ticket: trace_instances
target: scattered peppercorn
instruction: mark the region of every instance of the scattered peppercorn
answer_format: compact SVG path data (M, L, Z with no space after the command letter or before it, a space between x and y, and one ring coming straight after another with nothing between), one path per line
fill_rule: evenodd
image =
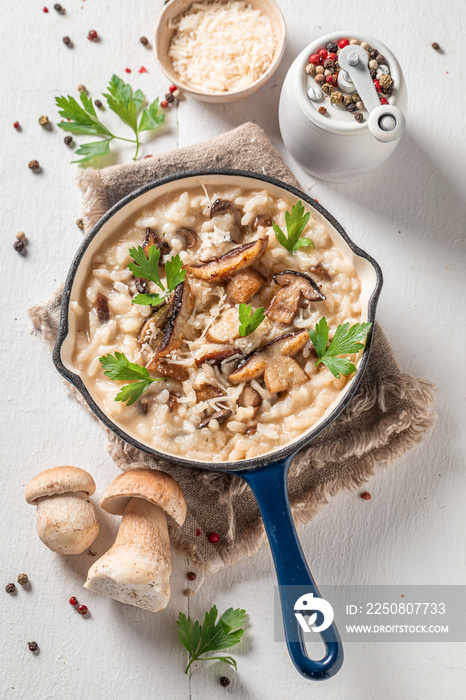
M355 39L352 39L349 41L350 45L358 45L359 43L359 41Z
M75 606L78 604L78 601L76 597L75 596L71 596L69 600L70 605Z
M377 50L376 49L372 49L369 53L371 59L376 59L377 55L379 55Z
M124 69L126 73L131 73L131 69L127 67L127 68Z
M63 8L61 4L57 3L54 6L54 8L57 12L61 14L65 14L66 12L65 8Z
M16 240L26 240L26 236L24 232L22 231L18 231L15 235Z
M385 58L382 54L378 54L375 59L378 65L383 64L385 63Z
M79 605L78 608L78 613L82 616L86 615L88 613L88 609L86 605Z
M93 41L98 41L99 39L99 37L97 31L93 30L90 30L88 33L88 37L87 35L88 40Z
M330 52L336 53L338 50L338 45L334 42L328 42L326 46L327 50Z
M140 37L140 43L145 46L147 46L149 43L148 39L144 36Z
M440 46L437 42L433 42L432 44L432 48L437 51L439 51L441 50Z
M39 649L37 642L33 641L32 642L28 642L28 647L31 652L36 653Z
M334 62L332 59L328 58L326 58L322 64L325 69L330 69L334 67Z
M84 222L82 218L78 218L80 219L76 220L76 224L80 230L84 230Z
M19 131L20 129L21 131L21 127L19 122L17 121L16 120L13 124L14 128Z
M315 64L309 63L308 63L305 68L306 73L311 76L316 74L316 68Z
M138 73L143 74L141 73L146 73L148 72L146 68L143 66L141 66L138 71Z
M191 589L185 589L183 592L183 593L186 597L190 597L194 595L194 591Z
M48 126L50 123L48 116L44 115L40 117L38 121L41 126Z
M208 541L211 543L217 543L219 540L219 536L216 532L212 532L208 534Z
M200 536L201 532L199 528L196 530L196 536Z
M19 584L23 586L28 584L28 582L29 580L27 575L23 573L21 573L20 575L19 573L17 580Z
M82 84L78 84L77 88L78 92L84 93L87 94L87 90L86 86Z
M62 40L64 44L70 47L72 46L72 42L69 36L64 36Z
M230 680L228 677L222 676L219 681L221 686L224 687L228 687L230 684Z
M181 93L180 89L177 88L172 94L177 100L180 97Z
M196 574L193 572L188 572L187 575L188 580L190 581L194 581L196 578Z
M381 97L380 102L381 105L385 105L388 104L388 100L384 97Z
M328 95L332 92L333 88L333 86L332 86L327 83L323 83L321 86L322 91Z
M174 102L175 100L175 99L172 93L168 92L170 93L166 93L165 98L166 101L170 104Z
M347 107L346 106L348 112L355 112L356 110L356 105L352 102L348 104Z
M338 91L334 91L331 95L330 98L332 103L337 104L342 102L343 101L343 97L342 93Z
M364 121L364 117L362 113L360 112L358 112L354 114L354 117L357 122L362 122Z
M16 587L14 583L10 583L6 585L5 590L7 593L11 594L15 594L16 592Z
M71 135L69 135L64 137L64 143L68 146L69 146L73 143L73 139Z
M360 101L356 102L356 107L359 111L360 110L364 109L364 105L362 101L358 100Z
M371 499L371 495L369 492L365 491L360 494L360 498L361 498L364 500L369 500Z
M346 105L350 104L354 101L353 100L351 95L344 95L343 98L343 103Z
M24 250L25 246L25 242L21 240L16 240L13 245L14 250L19 253L22 253Z
M169 107L169 104L167 100L162 100L160 103L160 107L164 109L165 109Z
M339 48L342 49L349 45L349 40L345 38L343 39L341 39L338 43Z
M319 107L318 111L321 115L325 116L327 113L327 109L325 107L321 106L322 107Z
M36 171L40 170L40 165L38 161L36 160L31 160L28 164L29 169Z
M370 70L370 76L372 80L375 80L377 76L377 70L373 69L374 70Z
M379 83L382 88L385 89L389 88L392 86L393 80L391 76L389 75L381 75L379 79Z
M369 49L370 48L368 43L366 42L361 42L361 46L364 50L368 51Z
M94 102L95 106L99 108L100 110L103 106L103 104L101 100L97 99Z
M352 96L352 99L354 103L358 103L360 100L361 99L358 93L354 93Z
M42 9L44 13L48 13L49 11L47 7L45 5Z

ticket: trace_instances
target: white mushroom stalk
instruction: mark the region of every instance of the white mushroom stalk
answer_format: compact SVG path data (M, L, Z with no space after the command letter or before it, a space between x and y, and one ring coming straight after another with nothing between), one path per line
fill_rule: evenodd
M101 500L101 506L109 512L123 516L115 543L89 570L85 588L119 601L156 612L166 608L170 597L171 554L167 520L179 526L183 524L186 514L186 504L179 485L166 473L139 469L120 474L105 491Z

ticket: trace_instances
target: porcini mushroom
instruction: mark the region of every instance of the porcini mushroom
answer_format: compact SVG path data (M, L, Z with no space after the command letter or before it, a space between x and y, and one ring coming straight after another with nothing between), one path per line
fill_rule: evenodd
M222 344L223 343L228 343L240 337L239 330L239 317L237 307L231 307L223 311L217 319L210 326L207 331L206 336L209 341Z
M278 292L274 297L265 315L275 321L283 323L291 323L298 310L303 298L312 301L324 301L326 297L311 277L302 273L294 271L285 271L273 275L274 282L282 288Z
M262 403L262 398L258 391L247 384L243 389L238 399L237 403L238 407L242 407L246 408L253 407L253 417L255 417L259 410Z
M228 282L226 286L226 291L228 299L235 304L246 303L258 292L265 282L264 277L258 272L251 268L247 268L236 273Z
M166 608L170 595L171 553L167 522L181 527L186 517L186 503L182 492L176 481L166 473L148 469L134 469L119 475L107 488L101 497L100 506L109 513L123 516L117 536L113 545L89 570L85 588L118 601L156 612Z
M241 223L242 217L242 213L238 206L229 200L218 198L212 203L210 211L210 219L220 215L230 214L232 219L232 226L229 231L231 240L236 243L239 243L243 240Z
M235 273L253 264L260 258L267 248L268 242L268 235L254 241L234 248L221 256L212 258L197 265L186 265L185 268L188 273L199 279L211 282L219 282L229 278Z
M260 226L267 228L272 226L273 222L271 218L267 215L263 214L258 214L255 218L252 223L252 230L256 232Z
M159 234L149 227L147 227L145 240L143 244L143 248L147 257L149 248L155 245L160 251L160 258L170 253L171 248L167 241L160 238Z
M95 482L88 472L80 468L69 466L60 466L45 470L33 478L28 485L25 492L25 498L28 503L37 506L37 532L42 542L52 550L60 554L80 554L90 547L99 534L99 523L95 509L88 497L95 492Z
M183 250L186 250L196 246L198 242L198 237L197 233L193 230L187 227L181 227L177 229L175 236L176 235L182 238L184 242L183 246Z
M261 348L251 353L235 372L229 375L229 381L235 384L263 376L267 390L271 393L279 392L290 388L294 385L302 383L309 378L296 361L292 357L303 348L309 339L308 331L297 331L280 337Z
M184 329L193 309L194 301L190 289L189 284L186 280L176 286L169 303L170 312L164 326L163 332L163 336L156 350L155 355L147 367L150 370L154 368L156 361L160 358L165 356L182 345L184 334Z

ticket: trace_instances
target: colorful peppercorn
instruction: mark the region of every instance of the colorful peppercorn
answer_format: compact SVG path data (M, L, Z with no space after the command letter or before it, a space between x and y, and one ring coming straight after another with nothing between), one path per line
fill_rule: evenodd
M76 224L80 230L84 230L84 222L82 218L78 218L80 219L76 220Z
M72 46L72 42L69 36L64 36L62 40L64 44L70 47Z
M160 107L164 109L165 109L169 107L169 104L167 100L162 100L160 103Z
M88 613L88 609L86 605L79 605L78 608L78 613L82 616L86 615Z
M66 12L65 8L62 7L61 4L57 3L55 5L54 3L54 8L57 12L61 14L65 14Z
M365 491L360 494L360 498L361 498L364 500L369 500L371 499L371 495L369 492Z
M18 575L17 580L19 584L23 586L28 584L29 579L27 575L23 573L22 573ZM22 234L22 239L26 238L24 232L17 232Z
M103 108L103 104L101 100L97 99L94 102L95 106L99 108L99 109Z
M87 94L87 90L86 86L82 84L78 84L77 88L78 92Z
M16 592L16 587L14 583L10 583L5 586L5 591L10 594L15 594Z
M322 116L328 115L327 114L327 109L325 107L321 106L318 111Z
M305 70L307 74L312 76L316 74L316 65L311 63L308 63L305 68Z
M98 41L99 39L99 37L97 31L93 30L90 30L87 37L89 41Z
M378 82L381 87L381 88L386 89L390 88L392 86L393 80L391 76L389 75L385 75L385 74L380 77Z
M194 595L194 591L191 589L185 589L184 591L183 589L183 593L186 597L190 597Z
M439 51L441 50L440 46L437 42L433 42L432 44L432 48L437 51Z
M328 84L332 85L336 85L337 81L337 77L336 74L327 75L325 79Z
M326 47L329 53L336 53L338 50L338 45L334 42L331 42L327 43Z
M21 130L21 127L19 122L17 121L16 120L13 124L14 128L19 131Z
M326 59L328 54L327 50L326 49L322 49L320 50L319 50L318 54L321 60L322 59Z
M362 113L360 112L358 112L354 114L354 117L357 122L362 122L364 121L364 117Z
M40 169L40 165L38 161L34 159L35 160L31 160L28 164L29 169L30 169L33 171L39 171Z
M33 641L32 642L28 642L28 648L31 652L35 653L38 652L39 648L37 642Z
M385 58L382 54L378 54L375 59L378 65L379 64L384 64L385 62Z
M196 574L193 572L188 572L187 575L188 580L190 581L194 581L196 578Z
M223 687L227 687L230 685L230 681L228 677L222 676L219 681L221 686Z
M346 106L348 112L355 112L356 110L356 105L352 102L348 104L347 107Z
M381 92L381 86L378 80L374 80L374 85L377 92Z
M145 46L147 46L149 43L148 39L144 36L140 37L140 43Z
M345 38L342 38L338 43L339 48L342 49L349 45L349 40Z
M352 96L348 95L344 95L343 98L343 103L346 105L348 105L352 103L353 101Z
M331 102L335 104L338 104L342 102L343 101L343 97L342 93L338 91L334 91L330 96Z
M380 103L381 105L385 105L388 104L388 100L384 97L381 97L380 99Z
M320 63L320 58L318 54L312 54L309 58L309 62L314 64L317 65Z
M77 604L78 606L78 601L76 597L75 596L71 596L69 600L69 604L73 606L74 608Z
M73 143L73 139L71 135L69 135L64 137L64 141L65 145L69 146Z
M219 540L219 536L216 532L212 532L208 534L208 541L211 543L217 543Z
M316 84L321 85L326 82L326 79L323 73L321 73L316 75L315 80Z
M40 117L38 121L41 126L48 126L50 123L48 116L44 115Z

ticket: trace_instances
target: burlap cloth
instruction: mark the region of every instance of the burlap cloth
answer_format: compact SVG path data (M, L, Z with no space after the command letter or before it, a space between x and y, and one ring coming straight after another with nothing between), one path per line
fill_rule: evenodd
M358 489L373 473L377 465L388 465L422 440L424 433L433 427L435 415L429 407L433 400L431 383L402 373L381 327L376 323L370 360L358 392L342 415L307 448L301 451L292 461L288 483L290 501L296 522L309 522L331 495L342 489ZM188 503L188 515L183 528L171 530L172 542L194 562L211 570L232 564L256 551L265 539L264 531L258 507L249 487L239 478L228 475L184 469L150 457L123 442L107 430L109 453L122 470L144 465L162 469L172 475L180 484ZM87 170L80 174L79 183L83 196L83 214L86 232L114 204L124 196L150 181L169 174L203 168L226 167L266 173L298 187L297 181L281 159L261 128L250 122L209 141L130 164L113 166L100 171ZM61 298L61 287L51 299L30 309L30 316L35 327L50 345L54 343L58 328ZM206 535L217 531L219 543L210 544ZM74 395L84 403L77 391L71 389Z

